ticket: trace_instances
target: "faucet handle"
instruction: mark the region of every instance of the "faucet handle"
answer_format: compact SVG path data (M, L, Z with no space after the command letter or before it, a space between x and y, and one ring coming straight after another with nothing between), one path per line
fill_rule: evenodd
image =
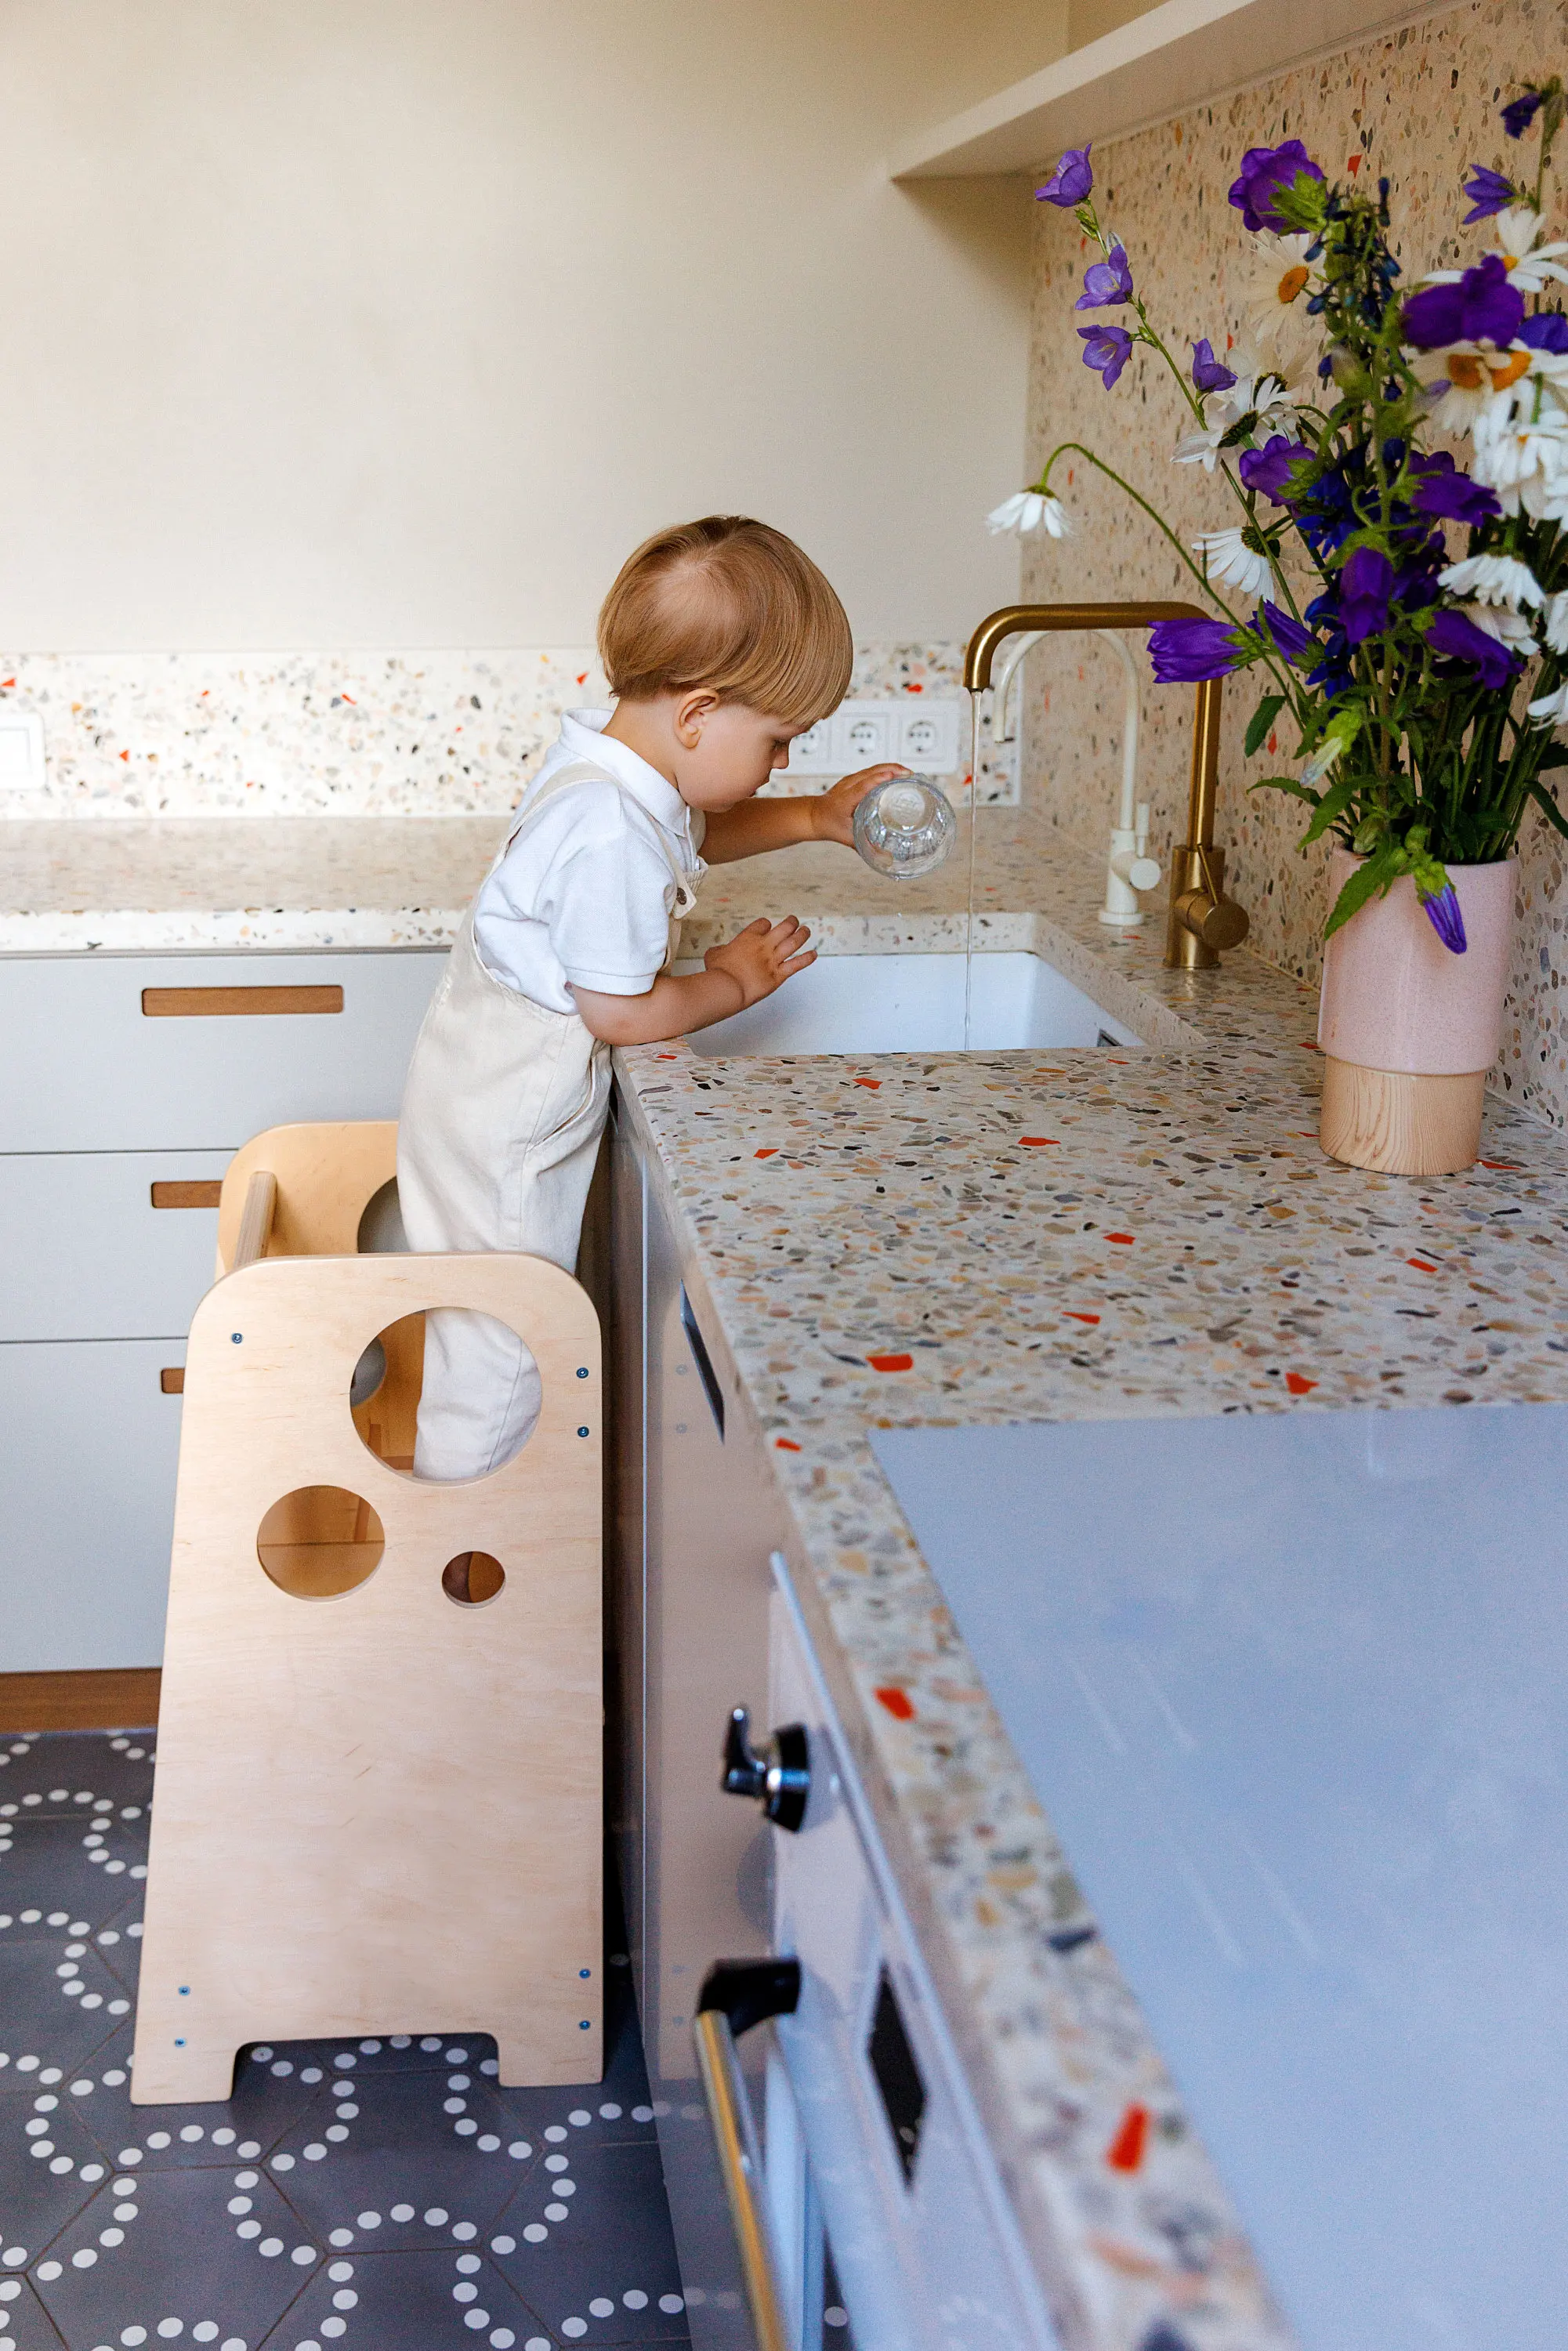
M1248 935L1250 923L1245 911L1224 893L1224 852L1208 844L1186 844L1172 852L1168 960L1190 969L1211 968L1218 951L1239 946Z

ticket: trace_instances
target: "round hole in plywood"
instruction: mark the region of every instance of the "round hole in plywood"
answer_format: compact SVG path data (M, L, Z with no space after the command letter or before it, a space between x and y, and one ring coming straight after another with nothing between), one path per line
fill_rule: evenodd
M458 1482L486 1476L511 1460L533 1433L540 1410L541 1385L536 1360L517 1334L496 1317L470 1309L440 1308L402 1318L371 1339L358 1359L349 1403L360 1437L379 1461L398 1471L441 1482ZM442 1408L425 1414L425 1442L418 1472L413 1468L422 1399L438 1395Z
M449 1561L442 1574L443 1588L452 1601L465 1606L483 1604L495 1598L506 1583L505 1572L498 1562L487 1552L476 1551L462 1552Z
M272 1583L292 1596L314 1600L339 1596L364 1583L379 1563L384 1550L384 1530L377 1513L364 1499L338 1486L314 1486L297 1489L273 1504L262 1520L256 1541L259 1562Z
M388 1179L371 1196L361 1214L357 1230L356 1248L360 1253L408 1253L408 1245L402 1225L396 1176Z

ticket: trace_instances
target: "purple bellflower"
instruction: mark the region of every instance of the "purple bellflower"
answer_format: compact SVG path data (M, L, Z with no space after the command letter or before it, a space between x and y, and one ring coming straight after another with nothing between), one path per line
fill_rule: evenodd
M1505 104L1500 111L1507 136L1516 141L1521 138L1543 103L1542 92L1531 89Z
M1471 201L1472 208L1464 217L1462 225L1467 225L1495 215L1515 201L1515 190L1508 178L1486 167L1475 166L1462 191Z
M1245 228L1255 233L1265 228L1281 233L1294 225L1277 210L1279 197L1302 175L1322 183L1325 177L1299 140L1290 140L1274 149L1256 148L1245 152L1239 174L1228 193L1230 204L1242 212Z
M1240 655L1236 629L1224 622L1200 617L1163 621L1150 627L1149 646L1155 681L1161 684L1196 683L1223 676L1237 667Z
M1416 512L1433 520L1452 520L1472 528L1501 513L1495 493L1458 470L1451 454L1444 450L1413 462L1412 470L1419 470L1419 478L1412 498Z
M1199 340L1194 346L1191 374L1196 390L1206 394L1232 388L1238 380L1235 373L1215 358L1209 339L1206 337Z
M1060 158L1045 183L1036 191L1037 200L1044 200L1064 209L1071 209L1085 200L1092 189L1093 177L1090 161L1091 146L1087 144L1082 149L1068 149Z
M1542 311L1522 319L1516 338L1532 348L1558 355L1568 353L1568 319L1557 312Z
M1427 641L1435 652L1479 670L1483 687L1490 692L1500 692L1517 674L1518 661L1494 638L1476 625L1461 612L1450 608L1437 611L1427 631Z
M1458 282L1427 287L1411 298L1405 306L1404 321L1407 340L1418 350L1431 350L1467 341L1505 346L1516 336L1524 315L1523 298L1511 283L1500 254L1487 254L1479 265L1465 271Z
M1310 631L1276 605L1265 600L1259 606L1248 626L1249 632L1265 644L1272 643L1287 661L1297 666L1314 643Z
M1133 287L1130 267L1124 247L1118 242L1112 248L1109 257L1090 266L1085 274L1083 293L1076 299L1074 308L1083 309L1124 304L1132 299Z
M1354 549L1343 566L1339 578L1340 618L1349 643L1358 644L1387 625L1390 601L1395 580L1394 568L1385 555L1373 548L1364 546Z
M1284 504L1291 469L1303 460L1310 460L1313 454L1304 444L1278 434L1270 438L1262 449L1243 452L1239 462L1239 475L1247 488L1264 492L1274 504Z
M1098 324L1075 330L1086 344L1082 355L1083 363L1101 373L1105 388L1110 389L1115 384L1130 356L1134 337L1128 330L1116 325Z
M1468 943L1460 905L1451 881L1439 892L1428 896L1417 892L1427 915L1443 944L1451 953L1458 955L1467 952Z

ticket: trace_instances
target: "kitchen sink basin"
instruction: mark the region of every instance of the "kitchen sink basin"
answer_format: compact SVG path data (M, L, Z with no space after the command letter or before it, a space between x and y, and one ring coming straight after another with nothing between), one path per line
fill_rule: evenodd
M687 1042L702 1057L964 1050L966 956L961 953L894 954L823 956L763 1002L690 1036ZM1040 957L1027 951L978 953L973 959L969 1050L1140 1044L1137 1035Z

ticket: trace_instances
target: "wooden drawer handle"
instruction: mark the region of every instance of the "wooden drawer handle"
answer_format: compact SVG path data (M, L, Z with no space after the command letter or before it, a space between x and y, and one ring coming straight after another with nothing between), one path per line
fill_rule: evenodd
M162 1210L192 1209L215 1209L221 1205L222 1179L167 1179L153 1181L150 1189L152 1208Z
M206 987L148 987L141 990L141 1009L145 1018L169 1018L340 1014L344 1008L344 993L341 985L303 986L245 986Z
M161 1370L160 1376L161 1392L165 1395L183 1395L185 1373L183 1367L167 1367Z

